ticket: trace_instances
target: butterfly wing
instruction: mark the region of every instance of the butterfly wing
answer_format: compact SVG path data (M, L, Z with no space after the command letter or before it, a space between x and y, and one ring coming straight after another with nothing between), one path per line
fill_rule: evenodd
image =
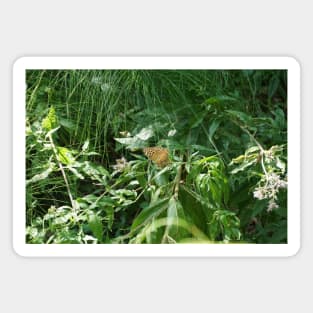
M145 155L156 164L160 167L165 167L169 162L168 153L168 149L160 147L148 147L143 149Z

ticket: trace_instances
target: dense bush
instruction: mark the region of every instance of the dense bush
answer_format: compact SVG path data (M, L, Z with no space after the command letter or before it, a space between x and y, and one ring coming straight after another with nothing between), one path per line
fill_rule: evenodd
M182 70L28 70L27 75L26 160L26 199L27 243L185 243L189 242L214 243L287 243L287 72L275 70L226 71ZM149 147L163 147L164 149L150 149L151 154L144 154L143 149Z

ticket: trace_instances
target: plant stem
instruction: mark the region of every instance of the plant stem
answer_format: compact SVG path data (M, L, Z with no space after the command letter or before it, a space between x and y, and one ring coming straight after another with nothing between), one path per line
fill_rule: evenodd
M49 133L48 136L48 138L50 142L54 153L64 180L67 190L69 198L70 198L71 205L74 211L76 211L77 208L74 200L73 199L70 189L67 177L64 170L63 166L60 160L59 159L56 147L55 146L51 133Z
M180 183L181 179L182 171L182 165L179 165L175 181L174 190L174 196L175 200L178 200L178 196Z

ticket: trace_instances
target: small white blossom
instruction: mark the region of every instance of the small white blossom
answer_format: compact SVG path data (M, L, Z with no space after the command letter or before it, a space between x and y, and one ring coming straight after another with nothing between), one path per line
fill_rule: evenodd
M112 166L115 171L120 172L118 171L123 171L123 170L128 164L127 160L123 157L120 159L116 159L116 164Z
M273 209L277 209L278 207L278 205L273 201L275 200L271 200L269 203L267 210L267 212L271 212Z
M256 189L253 193L254 198L261 200L264 199L265 196L264 195L261 189Z
M280 180L279 184L278 185L279 188L283 188L283 189L287 188L287 182L283 180Z

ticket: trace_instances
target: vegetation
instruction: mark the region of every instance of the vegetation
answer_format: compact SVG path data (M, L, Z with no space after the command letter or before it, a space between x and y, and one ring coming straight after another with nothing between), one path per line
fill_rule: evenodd
M278 70L53 70L27 70L26 137L26 243L84 243L88 244L137 243L287 243L287 71Z

